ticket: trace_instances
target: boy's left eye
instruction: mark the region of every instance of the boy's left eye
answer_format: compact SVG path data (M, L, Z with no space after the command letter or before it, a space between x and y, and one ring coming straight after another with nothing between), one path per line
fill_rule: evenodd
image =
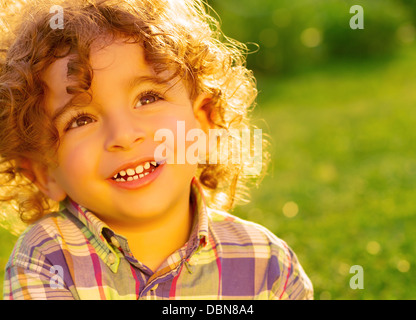
M136 106L142 106L150 104L155 102L161 99L161 98L158 94L154 93L146 93L140 97Z

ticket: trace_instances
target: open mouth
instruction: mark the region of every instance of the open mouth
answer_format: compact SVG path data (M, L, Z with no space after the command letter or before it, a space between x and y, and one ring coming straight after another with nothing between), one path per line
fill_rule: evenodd
M124 169L119 172L112 177L112 181L113 180L117 182L128 182L141 179L148 175L158 168L162 163L161 163L154 161L147 161L140 164L134 168L130 168Z

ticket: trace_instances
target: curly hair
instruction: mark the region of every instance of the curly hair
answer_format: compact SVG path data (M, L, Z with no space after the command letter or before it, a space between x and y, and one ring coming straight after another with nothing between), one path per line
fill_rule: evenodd
M24 222L32 222L54 209L54 203L36 188L24 165L27 160L48 164L59 147L59 135L44 107L45 86L41 77L46 68L56 60L71 55L68 65L68 77L76 81L76 85L67 87L67 92L75 96L90 89L93 75L89 59L92 44L98 39L113 40L120 38L143 45L146 60L158 74L170 70L173 77L181 77L187 85L192 100L200 93L208 93L212 98L207 108L208 115L216 127L228 130L253 129L249 115L254 106L257 93L256 84L252 72L246 68L245 56L248 50L245 45L224 36L217 21L207 13L209 7L200 0L106 0L82 0L56 1L36 0L21 3L14 1L5 8L0 16L1 51L0 62L0 172L2 191L2 201L12 201L18 209L20 217ZM237 203L248 199L248 183L254 181L258 182L265 171L256 176L247 173L246 163L211 164L207 161L198 165L197 179L201 182L210 206L229 210ZM51 28L50 24L54 13L49 11L53 5L59 5L64 10L64 28ZM263 167L267 165L268 155L263 148ZM266 138L262 137L263 147L267 144ZM244 152L239 148L233 152Z

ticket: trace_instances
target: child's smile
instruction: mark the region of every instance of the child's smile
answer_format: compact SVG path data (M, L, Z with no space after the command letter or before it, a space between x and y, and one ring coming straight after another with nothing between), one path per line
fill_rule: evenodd
M156 179L162 170L165 164L165 161L161 161L157 162L152 158L147 160L129 164L123 165L121 169L116 171L118 172L108 179L118 187L128 189L136 189L146 185Z
M161 216L179 206L189 205L189 191L191 181L196 172L197 164L169 164L162 160L155 158L155 149L161 142L154 141L154 134L160 127L176 132L177 121L184 121L188 130L201 127L194 114L197 110L197 105L190 100L189 95L182 81L177 81L165 83L158 81L157 76L145 60L142 47L138 44L128 44L121 41L117 41L102 49L92 50L90 61L94 73L91 87L92 101L85 100L82 94L76 98L76 106L68 102L74 97L65 90L71 83L67 76L67 64L71 56L56 61L45 71L44 80L48 87L46 94L46 104L60 133L60 143L57 158L58 166L49 168L45 179L50 196L55 200L63 200L67 195L76 202L96 213L99 218L108 223L120 224L130 224L139 223L145 219Z

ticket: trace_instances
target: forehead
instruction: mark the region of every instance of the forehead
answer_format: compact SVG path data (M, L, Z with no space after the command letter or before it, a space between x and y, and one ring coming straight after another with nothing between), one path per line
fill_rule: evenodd
M117 40L106 46L102 46L98 41L92 46L90 54L90 65L93 71L93 79L92 88L97 87L106 90L111 90L111 87L124 84L129 79L139 76L156 77L155 73L145 60L143 48L137 43L127 43L121 40ZM46 96L46 101L47 107L51 112L61 105L71 100L74 96L67 93L67 86L76 85L77 81L68 77L68 63L74 55L69 55L66 57L55 61L43 73L42 78L47 87Z
M122 40L116 40L109 45L101 46L99 42L96 42L91 49L90 58L90 62L91 66L94 71L94 74L100 74L106 72L112 72L116 75L120 75L120 78L125 78L137 74L138 72L143 73L149 76L155 75L152 69L146 61L143 49L141 45L137 43L128 43Z

